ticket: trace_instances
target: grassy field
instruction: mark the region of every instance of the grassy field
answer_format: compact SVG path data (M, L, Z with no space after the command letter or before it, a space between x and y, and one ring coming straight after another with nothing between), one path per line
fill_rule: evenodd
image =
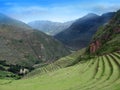
M72 66L66 67L62 67L62 68L56 65L56 67L54 67L54 70L48 70L51 69L53 68L48 68L49 66L46 68L46 66L41 70L41 74L40 72L32 77L30 78L18 80L0 80L0 90L120 90L120 52L117 52L106 55L97 57L93 59L89 60L85 62L81 62ZM51 67L53 67L52 64Z
M86 49L84 49L86 48L82 49L73 53L72 54L62 58L48 65L44 65L42 68L40 64L40 66L38 65L36 69L30 73L25 76L24 78L27 78L38 74L38 75L48 72L55 71L59 69L67 67L72 66L78 63L80 59L79 59L81 55L83 55Z

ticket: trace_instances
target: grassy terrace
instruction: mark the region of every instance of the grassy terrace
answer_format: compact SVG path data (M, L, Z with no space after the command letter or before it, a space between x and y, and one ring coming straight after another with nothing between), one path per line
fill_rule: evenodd
M120 52L117 52L102 56L86 61L87 62L81 62L72 66L66 67L68 59L69 61L70 59L72 64L73 62L72 63L73 58L71 57L66 57L58 61L61 63L61 61L66 61L66 63L61 65L64 65L62 66L58 66L60 65L56 62L47 66L45 66L40 69L33 72L32 72L31 76L32 75L34 74L34 77L29 78L25 79L17 80L0 80L0 90L120 90ZM36 76L34 73L37 73ZM70 62L69 63L70 65Z

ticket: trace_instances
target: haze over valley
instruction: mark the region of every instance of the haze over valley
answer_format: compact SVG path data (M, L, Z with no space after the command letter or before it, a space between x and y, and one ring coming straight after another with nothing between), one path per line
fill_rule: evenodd
M120 0L91 0L93 1L85 0L34 0L0 0L0 90L62 90L120 90L120 28Z

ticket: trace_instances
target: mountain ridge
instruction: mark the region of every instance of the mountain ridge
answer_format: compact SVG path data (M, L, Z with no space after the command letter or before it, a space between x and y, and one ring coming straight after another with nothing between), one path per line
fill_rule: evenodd
M114 16L115 12L111 12L111 13L104 14L100 16L96 15L92 15L92 18L90 14L90 16L88 16L89 14L85 16L84 17L77 20L73 23L70 27L54 36L54 37L62 42L67 46L74 50L76 50L86 47L89 43L92 37L95 33L99 27L100 26L107 23L110 19ZM94 16L96 17L93 17ZM85 18L86 17L88 18Z
M9 66L7 70L7 71L10 70L18 74L21 68L22 67L26 67L27 69L31 68L36 64L47 64L56 60L59 58L69 54L70 52L64 45L57 40L50 36L40 31L33 29L26 24L8 17L9 16L3 16L2 14L2 19L0 19L0 54L0 62L3 62L5 63L5 65ZM13 70L16 69L18 70ZM1 63L0 64L1 66Z
M49 35L55 36L54 35L69 27L74 21L70 21L62 23L60 22L55 22L44 20L36 20L38 21L33 21L28 23L28 26L29 24L32 28L37 29Z

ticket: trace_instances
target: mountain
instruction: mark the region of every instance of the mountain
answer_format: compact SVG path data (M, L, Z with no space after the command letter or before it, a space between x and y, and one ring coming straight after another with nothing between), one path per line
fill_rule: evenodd
M21 66L22 67L32 68L33 65L38 64L46 64L56 60L59 58L69 54L70 53L69 50L65 49L67 48L57 40L52 37L45 34L37 30L34 30L27 25L22 22L15 20L9 17L2 14L0 16L0 64L4 62L6 66L8 66L14 69L16 68L19 67L19 70ZM14 66L15 68L13 68Z
M113 17L115 13L113 12L109 12L111 13L107 13L100 16L91 13L75 21L70 27L65 30L64 30L56 35L54 37L64 43L65 45L74 50L76 50L86 47L89 43L92 37L95 33L97 31L98 27L105 24Z
M48 64L37 68L26 75L21 80L17 80L5 78L6 79L0 79L0 90L28 90L55 90L120 90L120 42L120 10L119 10L108 23L102 26L96 33L88 46L87 51L84 49L75 52L70 55L63 57L59 59L54 62ZM0 76L4 76L6 72L0 72ZM89 53L90 57L84 58L88 55ZM10 74L11 73L7 73L7 78Z
M101 26L94 36L89 46L88 51L89 53L94 54L101 55L106 54L112 52L119 51L120 49L120 9L111 20L109 23L103 26Z
M22 22L12 18L8 17L8 16L1 13L0 14L0 24L13 25L26 28L32 28L30 26Z
M37 29L49 35L53 35L51 36L55 35L60 32L69 27L74 21L71 21L63 23L58 22L44 21L33 21L27 24L30 25L32 28Z
M11 83L7 88L9 89L10 88L13 90L15 90L15 88L14 84L18 85L19 89L21 86L22 85L20 84L25 85L22 83L27 82L26 85L32 90L34 89L34 85L38 86L37 89L37 90L41 89L46 90L52 89L51 90L96 90L119 90L120 88L120 46L120 11L118 11L108 23L100 28L96 33L93 38L90 45L89 46L88 53L92 53L90 55L94 53L97 53L97 55L92 55L95 57L87 58L87 60L84 58L82 58L86 56L85 49L83 49L72 54L62 58L48 65L38 68L31 72L27 75L24 77L28 80L24 79L19 82L14 82L10 87ZM30 81L34 82L36 83L31 83ZM39 85L43 85L44 86L39 86ZM22 87L26 88L27 89L25 86ZM4 86L3 86L4 88L6 87Z

